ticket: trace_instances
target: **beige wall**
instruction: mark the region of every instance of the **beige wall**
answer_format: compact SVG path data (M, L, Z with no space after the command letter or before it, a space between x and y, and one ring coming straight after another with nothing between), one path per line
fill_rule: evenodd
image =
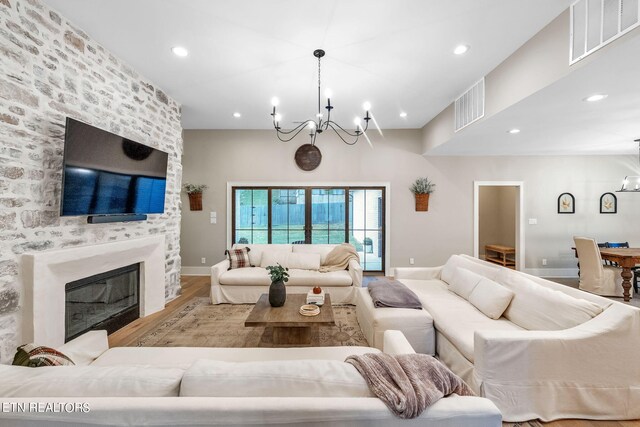
M481 186L479 189L479 199L478 203L479 219L479 253L481 258L484 258L485 253L484 249L485 245L494 244L515 247L516 243L516 231L515 233L516 221L517 187L511 186Z
M281 182L297 183L330 181L367 182L389 182L391 266L407 266L412 256L417 265L433 266L442 264L453 253L473 253L473 181L524 181L525 268L541 268L541 258L549 259L547 268L565 269L576 267L571 248L573 235L588 235L600 240L626 240L640 247L640 229L628 225L637 222L637 214L640 210L640 194L618 194L618 215L599 215L599 199L602 193L619 189L623 176L640 174L637 157L633 156L529 157L425 157L421 155L421 136L419 130L393 130L384 132L384 138L373 134L373 150L363 141L350 148L329 135L323 135L317 140L324 157L317 171L303 172L296 167L293 160L294 152L304 139L286 144L277 141L272 131L184 131L183 181L210 185L203 198L204 211L190 213L186 197L183 193L182 240L181 251L183 266L201 268L200 257L207 257L207 266L222 259L226 245L226 186L228 181ZM427 176L438 185L432 195L428 212L415 212L413 196L407 188L418 176ZM561 192L574 193L577 206L575 215L557 215L556 200ZM209 224L209 214L212 210L217 212L217 224ZM527 218L537 218L538 225L528 225ZM548 270L549 275L564 272Z

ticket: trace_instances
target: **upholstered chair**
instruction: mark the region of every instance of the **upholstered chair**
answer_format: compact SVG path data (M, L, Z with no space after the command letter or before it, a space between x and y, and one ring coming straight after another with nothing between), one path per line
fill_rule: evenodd
M621 268L613 266L607 266L603 264L598 245L594 239L581 237L574 237L574 241L578 256L580 265L580 278L579 289L605 296L623 297L623 293L621 272Z

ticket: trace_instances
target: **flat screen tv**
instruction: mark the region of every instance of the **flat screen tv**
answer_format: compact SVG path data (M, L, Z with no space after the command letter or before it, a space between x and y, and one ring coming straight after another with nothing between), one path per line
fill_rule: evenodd
M163 213L165 194L168 154L161 151L67 117L65 135L61 209L61 216L108 215L143 214Z

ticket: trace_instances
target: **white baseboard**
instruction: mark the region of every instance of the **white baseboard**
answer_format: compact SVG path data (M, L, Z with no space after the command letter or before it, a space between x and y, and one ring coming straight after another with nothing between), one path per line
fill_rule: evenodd
M548 278L578 278L578 268L526 268L522 270L522 271L528 274L539 277Z
M209 276L211 273L211 267L198 267L182 266L181 269L181 275L188 276Z

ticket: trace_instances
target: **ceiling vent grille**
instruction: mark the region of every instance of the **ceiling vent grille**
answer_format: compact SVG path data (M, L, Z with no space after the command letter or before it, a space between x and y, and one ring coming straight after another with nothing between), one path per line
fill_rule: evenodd
M455 100L455 132L459 131L470 124L478 120L484 116L485 102L485 82L484 77Z
M570 12L570 65L580 60L640 25L640 0L579 0L571 5Z

